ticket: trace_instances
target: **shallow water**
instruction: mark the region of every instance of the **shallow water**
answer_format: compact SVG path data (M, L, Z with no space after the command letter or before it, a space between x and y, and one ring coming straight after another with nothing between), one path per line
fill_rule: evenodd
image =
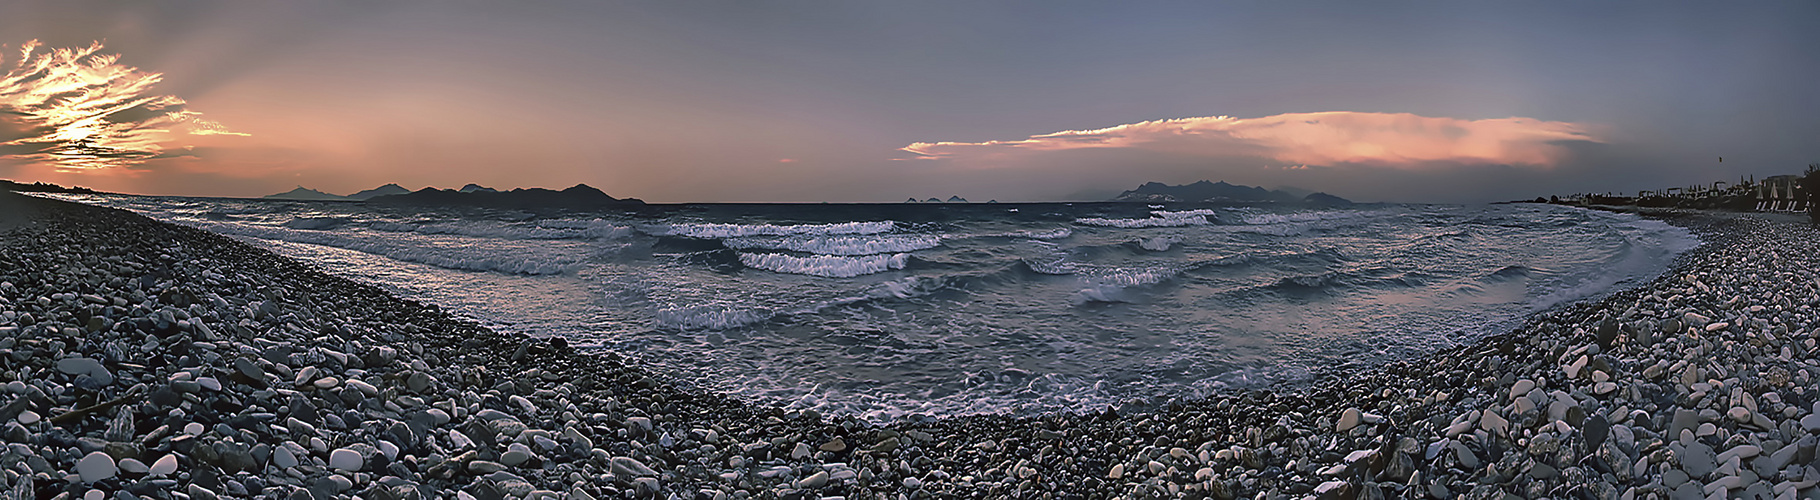
M1077 411L1159 398L1202 395L1227 387L1293 382L1316 368L1374 365L1508 330L1529 313L1646 280L1698 242L1684 230L1634 216L1543 205L1361 205L1345 208L1107 204L837 205L689 205L602 212L425 210L351 203L70 195L67 199L133 210L152 217L226 234L464 315L500 330L550 335L636 357L681 380L758 401L884 421L908 414Z

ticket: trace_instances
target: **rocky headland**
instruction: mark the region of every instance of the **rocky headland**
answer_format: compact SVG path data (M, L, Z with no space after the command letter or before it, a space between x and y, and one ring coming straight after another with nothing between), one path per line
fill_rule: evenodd
M755 406L678 383L613 353L579 352L561 340L498 334L438 310L214 234L111 210L0 192L0 458L0 489L15 498L152 499L855 498L1507 498L1785 498L1815 496L1820 371L1814 306L1820 302L1820 232L1804 224L1749 215L1680 214L1670 221L1693 228L1709 243L1684 255L1681 266L1646 285L1537 315L1516 331L1365 372L1321 373L1305 386L1223 393L1205 400L1151 402L1099 413L913 419L879 427L848 418Z

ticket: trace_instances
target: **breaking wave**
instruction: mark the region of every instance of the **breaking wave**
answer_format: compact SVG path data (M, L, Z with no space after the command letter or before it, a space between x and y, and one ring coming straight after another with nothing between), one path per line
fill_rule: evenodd
M498 223L489 221L470 221L427 223L406 223L385 221L370 223L368 227L375 230L391 232L403 232L432 235L450 235L517 240L553 240L618 238L631 234L632 229L622 225L600 220L588 221L546 221L531 225Z
M836 278L846 278L877 273L904 268L908 263L910 255L905 253L857 256L827 256L821 255L801 257L784 254L768 253L740 253L738 257L741 264L747 267L782 273L807 275Z
M367 237L340 232L308 231L295 231L255 225L226 223L197 224L207 230L225 234L263 239L328 246L378 255L397 260L459 270L484 271L523 275L553 275L573 272L583 265L584 258L552 254L544 249L505 248L481 245L431 246L389 238Z
M898 225L893 221L878 221L874 222L857 222L791 225L751 224L692 223L648 226L645 230L648 234L660 236L678 236L707 239L761 236L818 235L843 234L877 234L892 231Z
M930 235L881 235L877 236L809 236L728 238L722 242L726 247L743 250L757 249L768 250L785 250L823 255L852 256L907 252L934 248L941 245L942 237Z

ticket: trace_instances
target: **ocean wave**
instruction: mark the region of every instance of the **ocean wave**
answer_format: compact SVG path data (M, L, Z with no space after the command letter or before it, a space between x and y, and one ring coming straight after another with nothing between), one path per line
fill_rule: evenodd
M1181 242L1180 238L1174 237L1157 237L1153 238L1141 238L1137 243L1139 247L1145 250L1155 252L1162 252L1167 251L1175 244Z
M1072 236L1073 230L1067 227L1062 227L1051 230L1045 231L1028 230L1011 233L1010 236L1014 237L1045 240L1063 239Z
M376 222L366 226L371 229L390 232L406 232L435 235L451 235L514 240L608 239L626 236L632 232L631 228L605 221L566 221L559 223L548 221L532 225L504 224L487 221L471 221L428 223Z
M705 305L660 308L653 312L653 320L661 327L678 330L725 330L764 322L776 316L775 312L766 308L753 308L727 304Z
M815 256L801 257L784 254L766 253L740 253L738 257L741 264L747 267L782 273L838 278L846 278L877 273L904 268L908 263L910 255L905 253L856 256Z
M1039 274L1050 275L1072 275L1075 271L1075 266L1074 264L1061 259L1050 261L1034 261L1029 259L1025 259L1021 262L1032 271Z
M1265 225L1303 223L1360 218L1372 213L1353 210L1342 210L1338 211L1301 211L1286 213L1239 213L1237 219L1244 224L1253 225Z
M454 247L432 246L418 246L388 238L366 237L338 232L288 230L264 226L226 223L206 223L197 225L204 229L223 234L335 247L383 256L391 259L451 269L525 275L550 275L570 273L580 268L585 262L580 258L532 249L498 248L472 245Z
M1124 287L1150 286L1172 279L1185 271L1198 266L1178 264L1163 264L1157 265L1134 267L1094 267L1078 268L1076 273L1084 276L1094 284Z
M329 230L334 229L351 222L351 219L343 217L298 217L284 223L283 226L290 229L313 230Z
M729 248L744 250L754 249L794 251L822 255L851 256L900 253L933 248L941 245L942 237L932 235L878 235L874 236L800 236L778 237L742 237L723 240L723 244Z
M875 221L820 224L784 225L760 224L690 223L646 226L643 230L649 234L661 236L679 236L705 239L762 236L821 235L844 234L878 234L894 230L898 224L893 221Z
M1076 305L1098 302L1105 303L1129 302L1128 290L1152 286L1175 278L1188 270L1200 267L1206 263L1193 263L1189 264L1168 264L1133 267L1115 267L1075 266L1076 275L1080 276L1084 286L1073 295L1072 300Z
M815 314L831 308L858 304L880 299L905 299L929 295L950 286L950 278L912 276L880 283L855 296L834 298L783 310L776 310L772 308L728 303L657 308L652 314L657 327L678 330L726 330L756 325L778 318L794 315Z
M1168 212L1158 211L1148 218L1109 219L1105 218L1078 218L1073 222L1084 225L1106 227L1129 228L1175 227L1211 225L1206 213L1197 213L1203 211L1179 212Z

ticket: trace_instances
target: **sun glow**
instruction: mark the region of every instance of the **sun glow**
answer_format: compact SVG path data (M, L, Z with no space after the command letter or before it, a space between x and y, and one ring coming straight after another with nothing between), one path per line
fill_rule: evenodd
M169 142L183 135L242 135L203 118L199 112L184 110L184 99L151 92L163 75L119 64L119 55L99 53L103 46L99 41L83 48L42 49L42 44L35 40L21 46L18 59L0 77L0 157L51 165L58 170L77 171L133 166L163 154Z

